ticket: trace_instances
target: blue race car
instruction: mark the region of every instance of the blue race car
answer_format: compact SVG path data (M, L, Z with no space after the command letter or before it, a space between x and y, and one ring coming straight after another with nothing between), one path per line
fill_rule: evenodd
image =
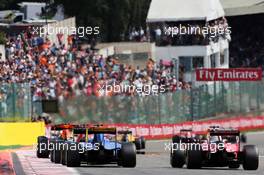
M74 139L71 141L65 141L63 144L63 149L60 149L61 155L61 160L62 164L64 164L69 167L77 167L81 165L81 163L94 164L106 164L117 163L118 166L127 167L136 167L136 149L134 144L129 142L123 143L117 141L117 133L116 128L92 127L90 128L74 128L73 131L74 136L78 136L80 139Z

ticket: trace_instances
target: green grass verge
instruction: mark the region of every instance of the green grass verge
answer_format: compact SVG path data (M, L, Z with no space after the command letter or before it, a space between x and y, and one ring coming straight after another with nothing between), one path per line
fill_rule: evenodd
M28 116L28 118L14 117L2 117L4 118L0 118L0 122L30 122L30 118Z
M5 150L13 149L17 149L23 147L20 145L15 145L5 146L1 146L0 144L0 151Z

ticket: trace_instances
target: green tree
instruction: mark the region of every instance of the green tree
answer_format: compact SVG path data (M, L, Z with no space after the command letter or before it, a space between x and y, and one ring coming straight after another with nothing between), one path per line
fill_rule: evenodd
M100 35L100 39L110 42L115 41L120 41L128 38L129 32L131 32L133 28L139 29L141 27L145 28L146 24L145 22L149 6L151 0L95 0L74 0L76 1L68 0L55 0L55 4L62 4L64 8L66 15L71 16L76 16L78 26L99 26L101 34Z
M0 31L0 44L5 44L7 40L5 35L6 34Z
M151 0L73 0L27 0L27 2L46 2L48 5L48 11L47 15L50 17L56 13L56 9L57 5L63 5L65 15L70 17L72 16L76 16L77 26L100 26L100 39L104 41L119 41L128 39L129 33L134 28L138 29L141 27L145 28L146 24L145 22L147 14ZM0 10L11 9L18 9L17 3L23 2L25 0L0 0Z

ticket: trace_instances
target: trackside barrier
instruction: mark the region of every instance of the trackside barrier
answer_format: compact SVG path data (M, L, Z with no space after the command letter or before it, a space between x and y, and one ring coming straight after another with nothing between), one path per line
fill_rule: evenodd
M210 126L221 126L227 128L231 127L239 129L241 131L247 131L260 129L264 129L264 116L260 116L258 117L239 117L227 119L217 120L200 121L190 122L186 122L175 124L156 124L158 125L142 124L135 125L133 124L116 124L106 125L109 127L117 127L119 131L123 129L130 128L134 134L139 136L143 136L148 139L161 139L170 138L175 134L179 133L181 129L188 129L192 128L195 134L205 134L207 130Z
M238 117L226 119L218 120L199 121L191 122L186 122L174 124L106 124L103 126L110 127L117 127L117 130L126 130L127 128L131 129L134 135L139 136L143 136L147 139L164 139L171 138L174 134L178 134L179 133L181 129L193 129L194 133L199 134L205 134L207 130L210 126L221 126L227 128L231 127L239 129L241 131L248 131L260 129L264 129L264 116L259 116L257 117ZM47 125L46 130L46 136L50 138L50 131L51 127Z
M31 146L36 143L37 139L38 136L45 135L45 124L42 122L31 123L29 122L26 122L22 123L0 123L0 145L2 146L21 145L25 146L29 145Z

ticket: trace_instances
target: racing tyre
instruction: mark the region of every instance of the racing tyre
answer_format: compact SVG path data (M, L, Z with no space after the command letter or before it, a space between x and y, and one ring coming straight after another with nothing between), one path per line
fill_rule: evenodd
M49 158L49 151L48 146L49 148L48 138L44 136L39 136L37 139L37 153L36 153L38 158Z
M60 162L62 165L66 165L66 159L65 161L66 153L66 149L64 146L63 149L61 151L61 162ZM66 145L65 144L65 146L66 146Z
M53 155L54 163L55 163L58 164L56 163L61 163L61 149L60 144L61 142L56 141L55 143L55 147L53 151Z
M136 150L138 150L142 149L142 140L140 138L136 138L135 141Z
M67 167L79 167L81 163L80 161L80 157L77 143L71 143L73 144L69 144L67 148L67 150L65 150L66 155L65 156L65 163ZM75 148L76 150L71 149L71 148Z
M141 149L145 149L146 145L146 141L144 137L142 137L144 136L140 137L141 141Z
M171 152L170 159L171 166L174 168L182 168L185 163L185 158L184 151L177 149L179 150L174 149L176 150L173 149ZM177 147L173 145L173 148L175 148Z
M257 170L258 168L259 162L259 158L258 151L256 147L257 146L251 145L245 145L243 148L243 166L244 170Z
M136 167L136 152L135 145L131 143L123 143L122 146L120 153L120 162L118 162L118 164L123 166L124 167Z
M54 152L53 154L54 150L51 150L50 153L50 161L53 162L54 162Z
M51 138L49 146L50 150L50 161L53 162L54 162L54 151L53 153L54 149L55 146L54 145L54 140L52 139Z
M197 169L201 168L202 162L202 153L200 147L196 148L198 146L193 145L191 149L190 150L186 150L187 152L186 161L186 165L188 169Z

